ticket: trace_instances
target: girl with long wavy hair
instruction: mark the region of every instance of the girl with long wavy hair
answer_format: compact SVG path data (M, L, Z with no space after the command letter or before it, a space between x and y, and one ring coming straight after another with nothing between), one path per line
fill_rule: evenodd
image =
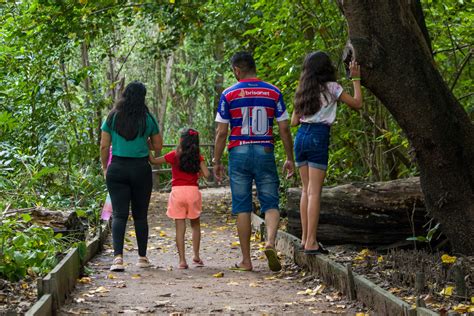
M301 249L305 254L310 255L322 253L327 255L328 251L317 241L317 230L319 219L321 193L328 163L328 154L330 126L335 122L337 102L341 101L356 110L362 108L362 95L360 81L360 67L356 61L351 61L349 67L354 89L354 97L344 92L342 86L336 82L336 71L329 57L326 53L318 51L308 54L304 61L303 66L295 96L291 125L296 126L301 124L296 136L294 145L296 165L298 168L302 183L302 193L300 203L300 212L302 227Z
M120 98L116 103L102 126L101 143L101 163L112 204L113 211L112 220L112 235L115 258L110 270L115 271L124 271L123 249L125 232L130 209L130 205L134 223L139 255L137 266L142 267L149 267L150 263L146 255L148 238L148 224L147 217L152 188L152 174L150 165L148 161L149 146L159 152L162 147L162 139L156 119L151 115L145 103L146 89L142 83L135 81L128 84ZM108 167L109 151L112 145L112 160Z
M192 260L197 267L202 267L204 264L199 254L201 234L200 223L200 217L202 209L202 201L201 194L198 187L198 179L200 175L208 178L210 174L203 157L200 153L199 144L199 133L193 129L183 129L182 131L177 149L170 152L162 157L156 158L150 154L150 162L153 164L163 164L167 163L171 165L172 177L172 190L169 197L167 211L167 216L175 221L176 229L176 241L179 257L178 269L187 269L188 265L185 256L185 241L186 219L190 220L192 232L192 243L194 256Z

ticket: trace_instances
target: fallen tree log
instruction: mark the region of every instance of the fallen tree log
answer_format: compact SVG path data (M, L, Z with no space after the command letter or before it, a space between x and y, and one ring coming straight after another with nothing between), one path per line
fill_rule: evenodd
M35 224L39 226L52 228L55 233L60 233L64 236L69 236L81 240L85 240L85 234L87 227L80 219L75 211L58 211L50 210L40 207L35 207L26 209L10 210L6 211L2 216L9 217L19 214L29 214L31 218L29 223Z
M344 244L349 243L353 244L384 245L406 240L407 237L425 235L423 225L427 223L426 211L424 205L424 201L418 177L385 182L367 183L353 183L323 188L322 194L320 219L317 236L319 241L328 244ZM288 192L287 205L288 223L287 228L290 233L301 239L301 226L299 210L299 204L301 193L301 188L290 188Z

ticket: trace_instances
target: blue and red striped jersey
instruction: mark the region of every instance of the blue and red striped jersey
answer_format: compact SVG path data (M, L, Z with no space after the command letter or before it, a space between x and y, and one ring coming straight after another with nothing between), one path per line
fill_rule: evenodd
M242 80L222 92L216 116L216 122L226 123L230 123L231 131L229 138L228 149L241 145L258 143L267 146L273 146L273 122L275 118L278 121L287 120L289 116L280 91L278 88L257 78L251 78Z

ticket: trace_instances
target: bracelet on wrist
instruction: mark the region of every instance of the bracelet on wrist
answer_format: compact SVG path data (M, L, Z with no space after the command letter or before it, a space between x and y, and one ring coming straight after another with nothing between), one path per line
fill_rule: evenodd
M351 81L359 81L362 79L359 77L355 77L351 78Z
M213 166L214 165L219 164L221 163L220 159L217 159L213 158L212 161Z

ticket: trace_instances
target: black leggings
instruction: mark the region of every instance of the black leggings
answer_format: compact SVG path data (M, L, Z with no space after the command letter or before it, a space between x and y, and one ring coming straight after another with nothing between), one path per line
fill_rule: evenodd
M138 248L139 256L146 256L148 236L148 225L147 218L148 210L152 188L152 175L151 168L148 162L148 157L142 158L130 158L113 156L112 162L108 168L106 178L107 187L111 198L113 211L112 226L112 234L114 250L114 255L122 255L123 251L124 239L129 212L130 204L132 211Z

